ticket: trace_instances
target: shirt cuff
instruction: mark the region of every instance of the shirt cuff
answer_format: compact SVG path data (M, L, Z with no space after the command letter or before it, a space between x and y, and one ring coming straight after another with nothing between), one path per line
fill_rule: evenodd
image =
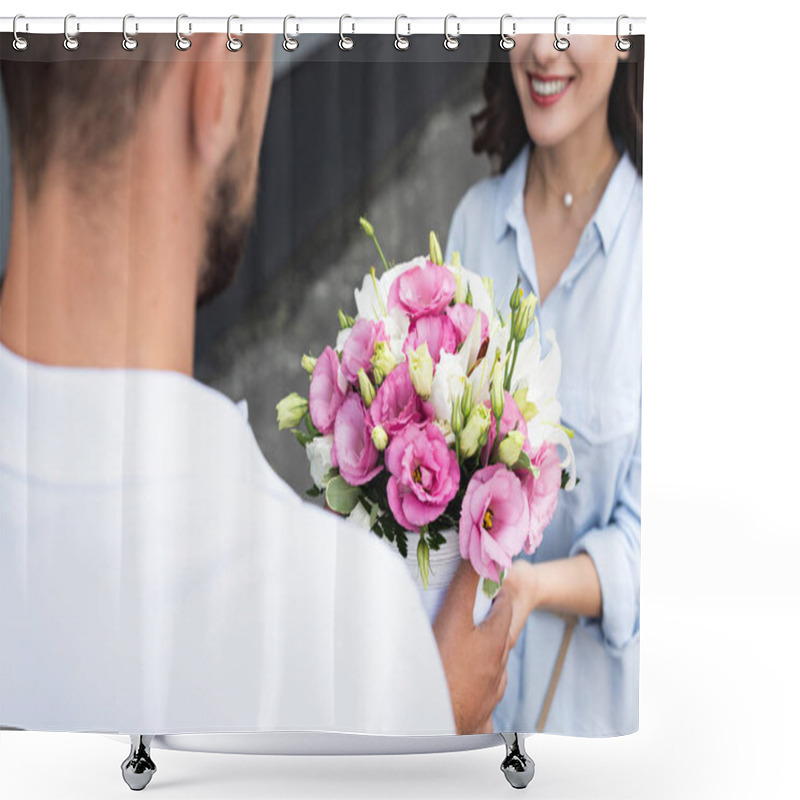
M604 528L591 529L572 546L570 556L586 553L592 559L599 578L602 596L602 614L600 618L580 618L581 625L598 627L608 650L618 656L639 632L639 609L638 582L633 579L634 570L638 570L638 564L632 564L627 556L626 536L615 524Z

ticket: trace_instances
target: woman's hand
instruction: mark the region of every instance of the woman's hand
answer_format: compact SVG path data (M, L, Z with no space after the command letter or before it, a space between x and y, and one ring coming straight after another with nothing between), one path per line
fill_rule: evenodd
M516 559L512 564L503 581L502 590L508 592L512 601L512 615L510 631L511 647L515 646L521 631L524 626L529 615L536 606L535 602L537 574L535 565L524 559Z

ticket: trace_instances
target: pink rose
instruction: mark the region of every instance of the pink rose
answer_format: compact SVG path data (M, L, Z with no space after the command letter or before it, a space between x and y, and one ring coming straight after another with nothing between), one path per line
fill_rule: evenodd
M459 303L447 308L446 312L448 317L453 323L459 335L459 344L463 343L470 333L475 322L476 317L480 314L480 327L481 343L489 338L489 322L485 313L465 303Z
M526 470L518 472L523 490L528 500L530 512L530 523L529 532L524 545L525 553L532 554L541 543L544 531L551 521L556 510L561 483L561 467L557 447L550 443L543 443L531 460L533 465L539 468L539 477L535 479L532 473Z
M322 434L329 434L333 428L336 416L345 396L347 388L339 368L339 360L334 350L327 346L318 359L312 373L309 395L309 414L314 425Z
M520 553L528 535L530 519L529 504L518 477L502 464L496 464L477 471L468 485L462 506L459 529L459 544L462 558L469 558L475 571L481 576L499 584L501 571L509 568L514 557Z
M448 448L444 435L432 422L423 425L406 427L392 440L385 452L385 464L391 474L387 487L389 505L397 522L407 530L416 531L438 518L445 510L458 491L460 480L460 470L455 453Z
M362 485L372 480L383 468L378 463L379 453L372 441L368 428L366 410L361 397L352 392L344 400L336 416L334 428L334 439L331 454L332 465L339 468L340 474L349 485L356 486Z
M410 378L408 361L399 364L385 379L379 388L369 410L370 429L380 425L386 430L390 440L405 428L433 419L434 415L433 407L421 399L414 389Z
M511 394L506 391L503 414L500 423L500 442L506 437L510 431L515 430L523 433L525 440L523 450L529 457L533 456L532 448L528 437L527 424L516 402ZM496 420L492 415L492 422L489 429L487 442L481 455L482 464L486 465L493 451L497 434ZM485 404L491 408L490 401Z
M413 320L422 316L442 313L453 299L456 289L455 279L449 269L427 261L426 266L416 266L406 271L393 281L388 296L388 310L398 307Z
M439 363L441 352L455 353L460 343L458 331L453 323L445 314L422 316L411 323L408 335L403 346L403 352L406 353L409 349L414 350L425 341L428 346L428 350L434 362Z
M353 327L342 349L341 370L348 382L353 383L357 382L359 369L364 368L366 372L371 373L371 361L377 341L388 341L382 321L376 322L365 319L359 319Z

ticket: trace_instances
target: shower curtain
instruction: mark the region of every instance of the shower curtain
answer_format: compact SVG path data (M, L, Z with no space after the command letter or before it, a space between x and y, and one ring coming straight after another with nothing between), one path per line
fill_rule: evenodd
M512 47L498 47L498 36L431 36L315 35L212 34L183 32L177 35L88 33L2 37L3 108L0 333L0 535L1 542L0 725L22 729L144 734L313 731L409 736L541 731L586 736L624 735L638 729L641 414L642 36L621 49L610 36L519 35Z

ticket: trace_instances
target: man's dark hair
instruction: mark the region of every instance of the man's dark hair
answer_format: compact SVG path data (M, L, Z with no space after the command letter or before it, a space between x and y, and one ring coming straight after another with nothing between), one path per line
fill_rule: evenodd
M13 50L11 34L0 35L0 66L7 106L14 159L23 169L29 196L36 197L44 170L53 159L64 159L79 177L83 167L93 165L93 175L97 175L97 166L108 161L133 130L137 114L163 75L175 52L173 37L162 35L143 35L136 50L129 52L120 47L121 34L91 33L80 37L80 48L77 54L64 50L60 35L28 35L29 47L20 52Z

